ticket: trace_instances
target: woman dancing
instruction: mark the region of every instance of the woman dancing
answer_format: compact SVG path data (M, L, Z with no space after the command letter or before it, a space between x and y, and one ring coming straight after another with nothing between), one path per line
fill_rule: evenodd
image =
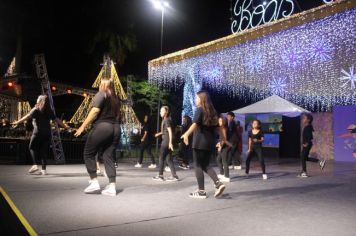
M144 121L141 132L142 138L141 136L140 153L139 159L135 167L138 168L142 168L142 166L144 151L146 150L151 160L151 164L147 167L151 169L157 168L156 167L155 159L154 157L151 150L152 142L153 137L148 115L145 115L144 120Z
M179 179L176 173L173 161L172 153L173 149L173 143L172 122L170 116L169 107L167 106L163 106L160 110L160 115L162 118L161 128L161 132L156 134L155 137L157 138L162 135L162 140L160 148L159 163L159 173L157 176L153 177L153 180L162 181L178 181ZM166 179L165 179L163 175L164 167L165 160L166 160L171 172L171 176Z
M78 129L74 135L78 138L90 123L94 123L89 133L87 139L84 149L84 159L87 170L90 177L89 186L83 191L86 193L98 193L101 189L97 177L95 156L101 149L105 168L105 171L109 179L109 183L101 193L101 194L111 196L116 196L116 172L114 158L114 152L119 141L120 135L120 127L119 123L120 119L120 101L117 97L114 91L113 79L102 78L98 92L93 99L91 110L83 123Z
M62 127L66 129L70 128L69 126L64 124L61 120L56 117L54 112L50 107L48 99L46 95L40 95L35 106L29 113L19 120L12 123L13 128L17 127L17 125L30 119L32 119L33 126L33 130L32 135L30 141L29 148L33 164L33 165L28 171L31 175L39 170L37 164L40 159L42 163L41 175L46 175L46 162L50 139L51 141L51 129L50 120L55 122Z
M193 123L187 131L181 137L187 146L189 143L189 137L193 132L193 142L192 146L193 150L193 157L196 177L198 184L198 190L189 194L190 197L195 198L207 198L207 194L204 185L204 172L208 174L213 181L215 186L215 192L214 197L220 197L225 189L225 187L218 178L214 170L209 165L215 146L215 131L218 124L218 119L217 114L208 93L204 91L199 91L196 96L196 102L197 108L194 115Z
M229 172L228 157L228 149L232 147L232 144L224 140L227 140L227 122L225 117L221 116L220 116L218 120L219 128L221 129L219 133L220 133L219 141L216 145L216 146L218 150L218 155L217 162L220 172L218 176L219 180L223 182L230 182Z
M264 158L262 154L262 144L264 140L264 135L261 129L261 122L256 119L252 121L252 130L248 132L250 133L248 135L249 139L248 146L248 152L246 162L246 173L247 177L249 174L250 164L251 160L254 155L257 155L261 165L262 171L262 178L267 181L267 176L265 168L265 163Z
M302 150L301 154L302 168L302 172L297 176L301 178L305 178L309 177L307 173L306 164L307 161L312 162L319 163L320 169L323 170L325 165L325 160L320 160L316 158L313 158L309 157L309 154L311 149L313 145L313 135L314 129L312 125L313 120L313 116L310 114L304 114L302 122L303 120L304 127L302 133Z

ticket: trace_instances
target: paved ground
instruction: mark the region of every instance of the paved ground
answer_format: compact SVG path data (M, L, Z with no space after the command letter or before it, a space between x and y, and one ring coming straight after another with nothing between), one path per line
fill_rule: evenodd
M265 236L292 235L304 236L309 235L328 235L333 236L356 235L356 166L348 163L329 163L322 174L315 163L309 164L311 177L307 179L296 178L300 163L268 163L267 168L270 179L266 181L261 180L258 163L255 163L250 178L241 177L237 171L232 172L233 182L227 184L226 194L220 199L213 199L213 183L206 177L206 188L210 197L204 200L190 199L187 194L196 189L196 181L192 170L177 172L183 181L176 183L161 183L152 181L151 177L157 172L146 169L134 169L130 164L121 164L118 170L118 186L119 194L115 197L96 195L86 195L81 192L87 185L88 178L83 165L49 166L47 176L26 175L29 166L14 166L4 165L0 166L0 185L5 189L17 206L37 232L41 235L152 235L156 236L165 235L261 235ZM107 181L103 176L99 180L104 187Z

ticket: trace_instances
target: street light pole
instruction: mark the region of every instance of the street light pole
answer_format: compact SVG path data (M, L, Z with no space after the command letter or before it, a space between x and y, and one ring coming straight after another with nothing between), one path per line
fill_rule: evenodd
M160 56L164 55L163 54L163 42L164 24L164 18L165 4L169 4L168 3L164 3L164 5L161 1L160 5L161 15L161 29L160 46ZM160 115L161 97L161 93L159 87L158 89L158 97L157 114L157 128L156 130L158 134L160 130L159 120L160 122ZM159 144L158 139L156 139L156 152L158 152L158 148Z

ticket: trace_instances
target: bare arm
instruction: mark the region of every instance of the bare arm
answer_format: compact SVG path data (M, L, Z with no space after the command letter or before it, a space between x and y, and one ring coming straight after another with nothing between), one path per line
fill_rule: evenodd
M193 123L189 128L181 137L186 145L189 145L189 137L194 131L197 127L197 124L195 123Z
M93 122L97 117L100 112L100 108L93 107L90 111L88 115L83 123L74 135L74 136L78 137L85 129L85 128Z
M143 136L141 140L142 142L146 139L147 135L147 131L145 131Z
M252 143L252 139L250 138L249 137L248 146L248 152L252 151L251 150Z
M28 114L21 118L20 120L16 121L15 121L11 124L15 127L19 124L30 119L31 117L30 113L28 113Z
M55 121L58 125L65 129L69 129L69 126L64 124L62 121L63 120L61 120L57 118L56 117Z
M173 152L173 147L172 140L173 138L172 133L172 129L173 128L169 127L166 129L168 130L169 138L169 150L170 148Z

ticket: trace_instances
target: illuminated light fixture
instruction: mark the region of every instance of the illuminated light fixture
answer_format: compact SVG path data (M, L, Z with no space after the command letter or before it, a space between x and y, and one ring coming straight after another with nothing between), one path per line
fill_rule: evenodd
M84 92L83 95L85 97L89 96L88 95L88 94Z
M68 89L66 90L67 94L72 94L72 89Z
M154 1L151 1L154 7L159 10L164 10L164 8L166 8L170 6L168 2L166 1L152 0Z
M7 83L8 87L13 87L14 85L14 83L13 82L9 82Z
M267 1L263 1L263 4L264 6L267 5Z
M51 89L52 91L56 91L57 90L56 86L52 86Z

